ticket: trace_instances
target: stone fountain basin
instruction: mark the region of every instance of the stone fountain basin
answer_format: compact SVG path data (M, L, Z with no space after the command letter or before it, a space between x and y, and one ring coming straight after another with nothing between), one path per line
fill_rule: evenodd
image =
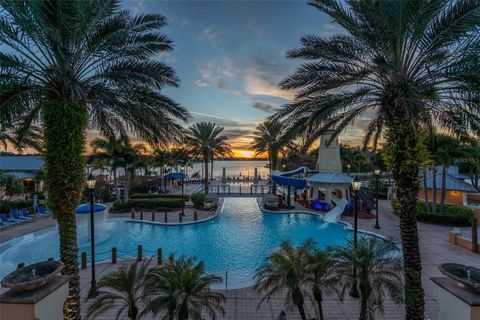
M26 291L34 290L45 285L61 271L64 266L62 262L58 261L45 261L26 266L18 269L7 275L1 282L2 287L10 288L11 290Z
M439 270L445 275L450 278L458 282L459 286L463 287L465 289L476 293L480 293L480 269L455 263L447 263L439 266Z

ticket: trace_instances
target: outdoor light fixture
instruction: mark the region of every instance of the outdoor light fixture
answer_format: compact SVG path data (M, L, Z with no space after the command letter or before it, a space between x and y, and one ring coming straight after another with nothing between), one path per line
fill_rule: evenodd
M354 190L355 191L359 191L361 187L362 182L358 179L358 175L357 177L356 175L352 182L352 186Z
M94 191L96 180L91 173L86 182L90 192L90 230L91 252L91 286L88 295L89 297L93 297L98 294L96 286L95 267L95 252L94 229Z
M353 243L355 249L356 247L358 235L358 192L361 188L361 182L356 175L352 182L352 187L354 191L355 200L354 203L354 238ZM357 269L355 263L353 266L353 273L352 286L349 292L349 295L354 298L359 298L360 296L358 289L357 280Z
M184 216L185 216L184 210L185 206L184 188L184 178L185 166L181 166L181 182L182 200L183 202L182 206L181 215Z
M96 184L96 180L94 176L91 174L90 174L87 179L86 183L88 187L90 190L94 189Z
M379 179L381 172L381 170L379 169L374 169L374 174L376 177L376 200L375 205L376 215L375 213L376 218L376 222L374 228L378 229L380 228L378 220L379 216L379 208L378 204L379 190Z

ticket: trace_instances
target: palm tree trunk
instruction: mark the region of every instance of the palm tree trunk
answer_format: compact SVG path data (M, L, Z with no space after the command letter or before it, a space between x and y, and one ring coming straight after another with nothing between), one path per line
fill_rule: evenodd
M323 299L322 292L318 286L314 284L313 289L313 295L315 300L317 304L319 315L319 320L324 320L324 316L323 312L322 303Z
M442 213L443 213L445 203L446 193L446 182L447 170L447 166L444 164L442 167L442 176L441 195L439 212Z
M436 169L435 162L432 166L432 210L433 214L436 214L437 210L437 197L436 178Z
M360 311L359 320L365 320L372 319L372 317L369 317L368 299L369 295L364 288L365 287L361 285L359 286L361 298L361 307Z
M129 193L130 175L128 166L126 166L125 169L125 178L124 195L124 199L123 197L124 202L128 202L129 198Z
M303 303L297 305L297 308L300 314L301 319L303 320L307 320L306 315L304 308L304 307Z
M42 106L42 112L44 123L44 134L46 151L45 155L46 185L50 197L49 206L58 222L58 229L60 241L60 259L64 265L63 274L70 275L68 296L64 304L64 319L71 320L80 320L79 272L77 259L78 253L76 230L76 218L75 209L79 204L85 183L85 174L84 170L85 160L83 155L85 140L85 130L87 122L87 115L83 105L49 105Z
M118 186L118 181L117 177L116 168L114 168L113 171L113 175L115 191L116 199L118 201L120 201L120 194Z
M418 175L419 159L417 159L418 147L416 132L408 118L395 115L391 127L388 137L388 143L393 147L392 162L392 174L397 186L397 197L399 202L399 206L396 210L400 220L400 232L402 243L404 266L406 313L406 320L416 320L424 318L424 291L422 285L421 276L422 270L418 231L416 217L416 206L419 187Z
M213 166L214 160L214 156L212 153L211 162L211 170L210 172L211 178L209 179L213 180Z
M209 158L208 160L208 155L204 155L204 163L205 171L204 180L204 184L205 194L208 194L209 190L208 191L209 181L208 168L208 164Z
M426 168L423 168L423 182L424 196L426 213L430 213L429 199L428 195L427 182L427 175Z

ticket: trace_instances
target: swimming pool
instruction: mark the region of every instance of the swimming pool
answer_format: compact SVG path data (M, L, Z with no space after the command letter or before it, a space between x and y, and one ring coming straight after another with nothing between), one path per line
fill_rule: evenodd
M323 222L318 216L298 213L294 214L265 213L260 211L255 198L225 198L221 213L214 219L203 223L180 226L167 226L130 222L116 219L104 220L97 220L95 230L97 261L108 260L111 255L111 247L118 247L119 257L134 256L138 245L143 245L145 256L155 256L157 248L163 248L164 256L172 252L178 255L194 256L205 263L207 271L224 277L228 268L228 289L244 287L252 284L255 271L264 261L266 256L284 240L289 239L296 245L312 237L321 249L329 245L341 245L353 236L352 232L344 229L343 225ZM27 264L43 260L51 257L58 258L59 249L57 228L50 228L10 240L0 245L0 278L16 268L18 263L23 262ZM78 239L80 252L91 252L87 237L87 225L84 220L78 222Z

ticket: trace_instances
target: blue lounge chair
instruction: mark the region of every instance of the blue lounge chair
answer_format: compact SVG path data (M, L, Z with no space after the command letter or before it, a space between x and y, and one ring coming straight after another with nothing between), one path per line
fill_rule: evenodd
M14 221L16 220L9 219L5 213L0 213L0 221L6 224L15 224L19 222L20 221Z
M26 218L28 217L23 217L19 215L17 209L11 209L10 214L10 215L13 219L21 221L23 220L24 221L32 219L30 217Z
M49 214L45 209L45 207L40 205L40 206L37 207L38 213L43 216L49 216Z
M26 218L35 218L35 216L34 215L30 215L28 212L28 209L27 208L23 208L20 213L22 214L20 215Z

